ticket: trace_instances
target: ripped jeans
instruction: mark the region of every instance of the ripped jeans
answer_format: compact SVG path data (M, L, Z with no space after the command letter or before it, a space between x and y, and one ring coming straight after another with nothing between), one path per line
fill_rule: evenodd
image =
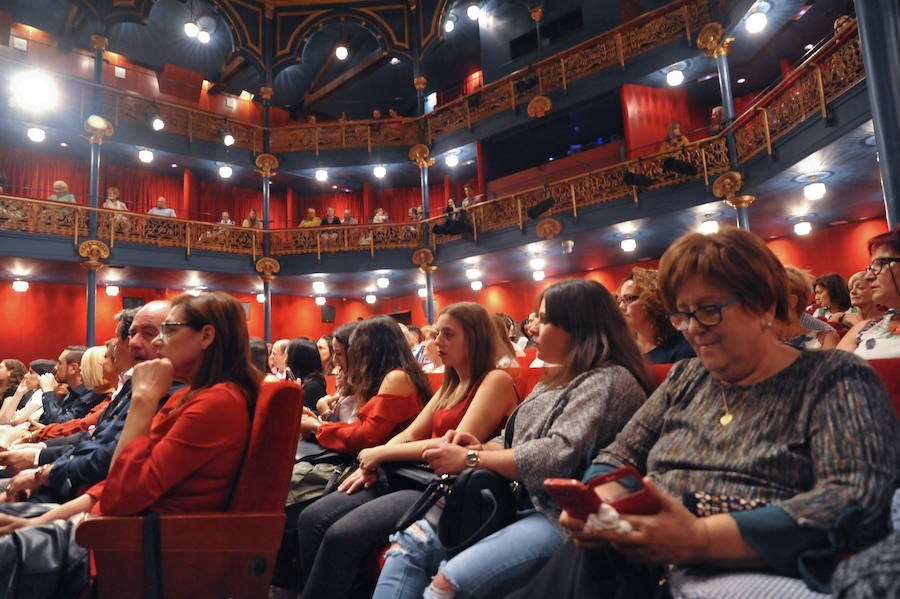
M392 535L391 540L394 544L389 550L372 599L433 599L453 596L459 599L476 599L502 596L524 585L562 546L564 541L546 517L533 509L518 512L517 520L454 556L450 557L440 542L434 529L424 520L420 520L404 530ZM436 594L430 579L439 571L454 585L455 594Z

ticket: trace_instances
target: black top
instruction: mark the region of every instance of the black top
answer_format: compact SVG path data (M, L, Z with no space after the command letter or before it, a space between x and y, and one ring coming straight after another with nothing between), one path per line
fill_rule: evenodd
M692 347L686 340L683 335L679 332L664 345L658 346L645 355L651 363L658 364L673 363L685 358L695 357L695 353Z

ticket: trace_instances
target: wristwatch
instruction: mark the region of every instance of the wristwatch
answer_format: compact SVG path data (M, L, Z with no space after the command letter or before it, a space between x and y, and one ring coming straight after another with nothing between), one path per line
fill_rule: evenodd
M479 452L475 450L469 450L466 455L465 460L465 466L469 468L474 468L478 466L480 460L479 456Z

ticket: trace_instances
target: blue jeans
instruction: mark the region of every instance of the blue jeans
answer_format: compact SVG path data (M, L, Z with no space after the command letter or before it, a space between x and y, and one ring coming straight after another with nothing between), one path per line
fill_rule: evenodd
M381 572L373 599L416 599L433 597L429 583L433 575L439 571L455 587L455 597L459 599L476 599L501 596L524 585L563 545L563 539L545 516L532 509L519 512L516 521L451 558L440 542L435 531L424 519L390 537L397 544L388 551L385 565Z

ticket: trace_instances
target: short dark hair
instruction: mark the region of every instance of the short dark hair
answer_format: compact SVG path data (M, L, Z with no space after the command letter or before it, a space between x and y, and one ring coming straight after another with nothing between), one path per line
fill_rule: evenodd
M831 309L835 311L845 311L849 309L851 304L849 293L849 288L845 279L837 273L827 273L817 278L814 283L814 287L821 287L827 291L832 303Z
M117 321L116 334L120 341L127 341L129 337L129 332L131 328L133 320L139 308L125 308L114 316L114 320Z
M250 347L250 356L252 364L262 373L265 374L268 372L268 347L264 340L258 337L253 337L249 339Z
M887 246L893 252L900 255L900 224L890 231L875 236L869 239L867 243L867 247L870 255L881 246Z
M84 353L87 349L87 347L82 345L70 345L65 348L66 360L71 363L76 363L80 365Z

